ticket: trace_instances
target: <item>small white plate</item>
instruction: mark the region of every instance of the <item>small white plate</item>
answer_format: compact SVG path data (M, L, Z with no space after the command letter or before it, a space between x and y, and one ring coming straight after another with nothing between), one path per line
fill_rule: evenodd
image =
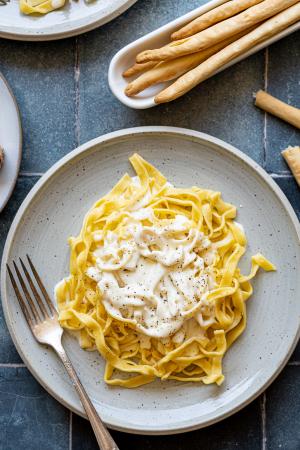
M17 104L12 92L3 76L0 73L0 146L2 146L4 150L4 163L0 171L0 213L8 201L8 200L14 188L18 175L22 151L22 134L20 117Z
M169 43L172 32L204 13L222 4L228 0L213 0L188 13L142 37L121 49L112 59L109 67L108 76L108 80L111 91L124 105L136 109L147 109L155 106L154 97L163 89L172 83L172 81L162 83L152 86L133 97L129 97L125 95L124 91L128 83L132 79L121 76L123 72L135 63L135 59L137 54L146 49L158 48ZM300 29L300 21L299 21L271 38L254 47L250 50L242 55L234 59L214 73L218 73L238 62L294 32Z
M86 388L102 418L110 427L129 432L152 434L169 434L200 428L220 420L237 411L254 399L269 385L283 368L295 346L299 335L300 295L300 279L298 271L300 265L299 222L287 199L273 180L252 160L230 145L210 136L190 130L168 127L144 127L114 132L84 144L56 163L37 183L22 204L12 224L4 250L1 271L1 295L6 322L17 349L30 371L55 398L78 414L85 415L71 382L54 352L34 340L22 315L6 272L6 263L12 264L12 260L29 253L51 294L57 281L68 274L69 260L68 236L78 234L87 211L93 203L107 192L126 171L133 173L127 158L134 152L138 152L166 175L169 181L180 187L197 185L221 191L224 199L238 206L238 221L244 225L249 243L248 250L241 267L246 274L250 266L250 255L261 251L278 267L277 272L269 273L260 272L255 279L253 297L247 302L248 322L246 331L229 350L224 359L225 382L221 387L171 381L159 381L134 389L107 386L103 381L104 362L98 353L81 350L75 339L67 333L64 334L64 344Z
M45 15L25 15L20 13L19 8L19 0L12 0L5 6L1 7L0 22L0 37L25 41L39 41L54 40L68 37L80 34L96 28L112 20L132 6L138 0L91 0L90 2L83 0L72 0L66 1L66 5L62 8Z

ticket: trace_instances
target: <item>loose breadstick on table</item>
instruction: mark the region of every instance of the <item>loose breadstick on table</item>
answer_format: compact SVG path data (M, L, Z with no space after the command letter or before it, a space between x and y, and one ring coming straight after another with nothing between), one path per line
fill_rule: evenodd
M295 22L300 19L300 1L296 4L278 14L265 22L246 35L235 41L211 57L194 69L188 72L177 80L170 86L158 94L155 98L155 103L162 103L171 101L181 96L198 84L208 78L223 66L233 59L244 53L259 43L276 34Z
M213 45L217 43L272 16L298 2L300 0L265 0L257 5L256 5L239 14L198 33L192 37L173 42L159 49L147 50L142 52L137 56L136 61L140 63L146 62L152 60L164 60L173 59L180 56L197 52Z
M236 40L251 30L244 31L200 52L188 55L168 61L159 63L155 62L155 67L142 74L138 78L127 85L125 92L127 96L132 96L157 83L171 80L178 77L197 66L214 54L235 40Z
M228 2L227 2L202 15L175 32L171 35L171 39L176 40L185 38L197 33L215 24L235 15L236 14L250 7L262 2L262 0L233 0Z
M289 105L277 99L264 91L261 90L256 93L255 105L264 110L282 119L300 129L300 109Z
M149 62L138 64L140 63L136 63L125 71L122 73L123 77L130 77L142 72L143 72L154 67L154 66L158 64L158 62L156 61L149 61Z
M299 186L300 186L300 146L294 147L289 146L288 148L281 152L281 153L291 170Z

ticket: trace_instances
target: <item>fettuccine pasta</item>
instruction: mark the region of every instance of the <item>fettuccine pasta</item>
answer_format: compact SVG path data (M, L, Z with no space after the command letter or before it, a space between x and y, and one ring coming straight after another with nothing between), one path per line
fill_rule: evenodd
M25 14L29 15L30 14L35 14L37 13L42 14L46 14L57 9L59 9L64 6L65 2L65 0L20 0L20 11Z
M252 264L249 276L242 275L238 266L240 259L245 252L247 243L243 227L235 221L236 207L222 200L220 192L195 187L182 189L173 187L158 170L135 153L129 160L138 176L133 178L126 174L109 193L95 203L86 216L79 236L69 238L70 250L70 275L57 285L56 292L60 323L64 328L78 332L81 347L88 350L97 350L106 361L104 377L107 384L132 388L151 382L156 378L220 384L225 380L222 371L222 360L227 350L246 328L246 301L252 294L251 280L260 267L269 272L276 269L262 254L252 255Z

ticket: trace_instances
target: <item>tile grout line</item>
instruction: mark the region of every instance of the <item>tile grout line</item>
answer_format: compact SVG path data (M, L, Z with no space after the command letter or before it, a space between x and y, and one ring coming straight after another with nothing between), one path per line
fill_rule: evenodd
M74 73L75 97L75 140L77 148L80 144L80 119L79 115L80 95L79 81L80 77L80 64L79 43L79 39L77 36L75 39L75 52Z
M73 415L72 411L70 411L69 420L69 450L72 450L72 439L73 423Z
M45 174L43 173L45 172L32 172L20 171L19 174L19 176L28 177L37 177L37 176L39 177Z
M0 368L24 368L27 366L23 363L0 363Z
M266 168L267 148L267 114L265 111L264 116L264 121L263 142L263 167ZM268 87L268 73L269 59L269 55L268 46L265 51L265 56L264 77L264 89L267 93Z
M290 366L300 366L300 361L291 361L287 364Z
M269 173L269 175L273 178L293 178L293 175L289 172L282 172L280 173Z
M261 445L262 450L266 450L267 448L267 444L266 425L266 393L264 392L261 397L260 400L261 418L261 422L262 442L262 447Z

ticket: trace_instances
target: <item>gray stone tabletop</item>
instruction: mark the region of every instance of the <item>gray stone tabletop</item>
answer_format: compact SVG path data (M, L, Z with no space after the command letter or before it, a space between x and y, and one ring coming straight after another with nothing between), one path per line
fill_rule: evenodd
M60 158L81 143L105 133L122 128L145 125L169 125L190 128L211 134L233 144L257 161L275 180L287 196L300 218L300 191L279 153L289 145L300 145L300 132L291 126L256 109L253 105L252 93L262 88L288 103L300 107L300 32L292 35L203 83L185 96L173 103L142 111L131 110L119 103L110 92L107 82L107 71L110 58L124 45L161 25L201 4L204 0L139 0L133 7L117 19L101 28L78 37L50 43L26 43L0 40L0 69L12 87L19 105L22 119L24 143L21 169L14 193L0 217L0 254L3 247L8 230L19 205L41 175ZM300 449L300 346L280 376L262 396L240 412L220 423L199 431L173 436L149 437L112 432L121 449L157 450L210 449L227 450L238 449L247 450ZM7 450L92 450L98 448L90 427L86 421L71 413L45 392L28 371L18 355L8 333L3 317L0 312L0 450Z

